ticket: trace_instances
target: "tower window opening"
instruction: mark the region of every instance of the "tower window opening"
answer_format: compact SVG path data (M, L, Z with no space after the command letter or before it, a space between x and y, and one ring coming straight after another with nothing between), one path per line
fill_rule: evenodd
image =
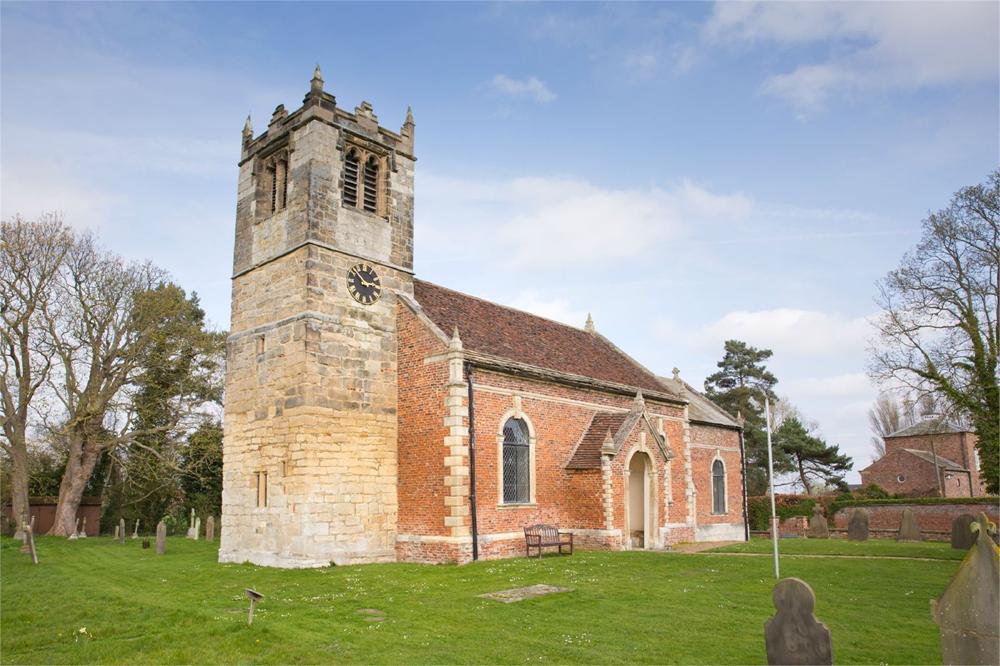
M358 190L359 160L356 152L352 150L348 154L345 161L344 174L343 203L346 206L357 207L358 201Z
M366 162L364 168L364 179L363 183L364 189L364 199L363 203L365 211L375 213L377 209L378 166L374 157L370 157Z

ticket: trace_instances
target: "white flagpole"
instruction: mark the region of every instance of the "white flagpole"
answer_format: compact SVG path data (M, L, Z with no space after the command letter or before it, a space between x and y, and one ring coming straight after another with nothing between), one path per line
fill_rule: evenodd
M779 525L776 513L774 482L773 461L771 427L771 417L768 398L765 396L766 427L767 437L771 506L771 529L773 545L774 563L775 575L776 579L780 579L779 566L778 541L778 533Z

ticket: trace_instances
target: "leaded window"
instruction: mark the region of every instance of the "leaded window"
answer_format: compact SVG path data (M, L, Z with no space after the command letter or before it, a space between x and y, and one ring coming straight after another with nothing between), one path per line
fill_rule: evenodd
M721 460L715 460L712 466L712 485L713 507L713 513L722 514L726 512L725 481L725 471L724 466Z
M526 503L530 502L530 439L526 423L522 419L510 418L503 426L503 502L513 504Z

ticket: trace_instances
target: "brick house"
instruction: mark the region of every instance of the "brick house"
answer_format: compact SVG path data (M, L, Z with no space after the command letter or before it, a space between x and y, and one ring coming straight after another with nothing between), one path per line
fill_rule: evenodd
M681 541L745 538L740 426L680 378L661 379L618 349L589 322L578 329L416 279L413 268L414 120L409 112L399 133L382 127L366 101L350 112L338 107L317 69L301 108L289 114L279 105L265 132L255 137L249 119L244 129L238 193L231 330L227 350L221 561L295 567L379 561L462 562L524 553L523 526L544 521L573 532L577 545L608 549L659 548Z
M955 425L943 418L931 417L884 437L885 455L860 472L863 485L875 484L894 494L917 497L926 496L965 497L985 495L985 486L980 480L975 446L977 439L975 434L965 427Z

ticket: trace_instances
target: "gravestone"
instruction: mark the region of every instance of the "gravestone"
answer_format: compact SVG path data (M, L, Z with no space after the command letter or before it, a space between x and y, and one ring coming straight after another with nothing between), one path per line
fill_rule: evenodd
M119 537L119 527L115 525L113 536L113 538L117 540Z
M157 554L161 555L165 553L166 541L166 524L161 520L158 524L156 530L156 550Z
M194 540L198 540L200 535L201 527L201 520L199 516L195 520L195 524L194 528L193 537Z
M80 520L81 519L77 518L75 524L74 530L72 532L68 537L68 539L73 540L78 539L80 524Z
M195 522L195 511L192 507L190 516L189 527L187 531L187 538L192 539L194 538Z
M975 540L960 566L958 571L939 598L931 601L931 614L940 631L943 660L945 664L1000 664L1000 628L997 621L1000 614L998 595L1000 588L1000 550L992 538L997 529L982 512L970 530Z
M124 518L120 518L117 535L119 539L119 544L124 544L126 540L125 531L126 531Z
M786 578L776 584L773 593L773 602L777 612L765 624L765 640L768 665L828 664L833 664L833 653L831 635L827 627L814 616L815 596L809 585L797 578Z
M205 540L208 541L213 541L215 536L215 521L214 516L210 515L207 519L206 523Z
M848 526L848 540L857 541L866 541L869 537L869 518L867 510L858 508L853 511L850 518Z
M134 530L132 535L132 539L134 539L138 538L138 530L140 522L138 518L135 523Z
M923 539L913 511L910 507L906 507L902 514L900 529L897 537L897 541L919 541Z
M975 517L971 514L961 514L952 522L951 543L952 548L957 549L970 549L976 540L971 530L972 525L975 521Z
M812 538L829 538L829 531L827 521L823 513L822 506L818 503L813 506L813 514L809 521L809 525L808 536Z
M30 525L25 515L25 519L21 526L22 540L22 544L19 551L22 553L30 554L30 549L28 541L28 530L33 527L33 516Z
M87 519L85 515L82 519L82 525L78 534L79 538L87 538L86 529L86 525Z

